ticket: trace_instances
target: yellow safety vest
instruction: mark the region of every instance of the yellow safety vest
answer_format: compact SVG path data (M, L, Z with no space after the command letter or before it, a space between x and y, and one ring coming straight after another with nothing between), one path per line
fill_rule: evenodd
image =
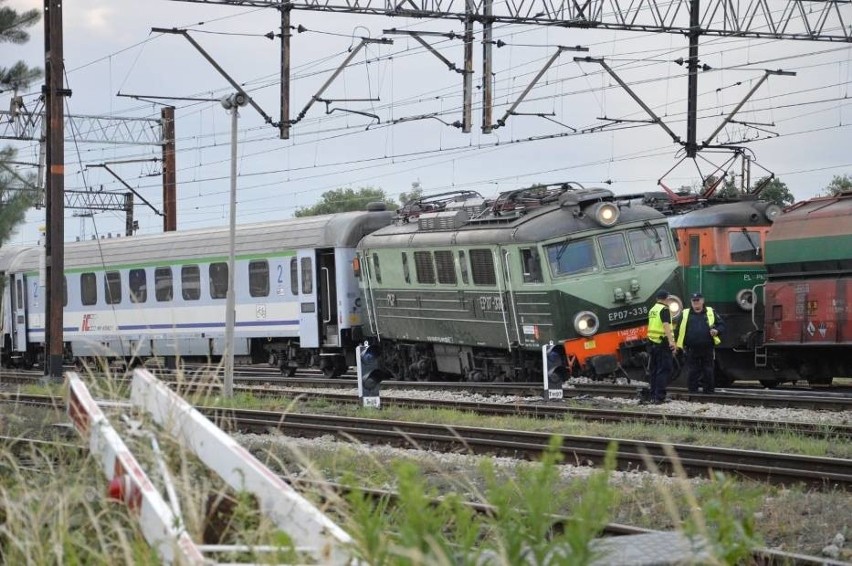
M648 339L653 342L659 344L665 335L665 329L660 314L663 309L668 309L667 305L659 303L656 303L649 312L648 331Z
M690 313L693 309L689 308L684 310L678 330L677 341L677 345L679 348L683 348L683 343L685 338L687 321ZM712 329L715 323L715 316L712 307L705 306L707 317L708 326ZM718 335L713 337L714 346L717 346L721 343L721 339Z

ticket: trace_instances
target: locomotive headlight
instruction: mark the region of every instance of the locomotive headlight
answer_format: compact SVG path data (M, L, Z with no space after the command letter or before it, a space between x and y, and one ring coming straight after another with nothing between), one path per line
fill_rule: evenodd
M766 207L764 213L766 217L770 222L774 222L775 219L780 215L782 211L781 207L775 204L771 204Z
M614 203L608 202L595 203L591 208L590 213L599 224L604 227L610 227L616 224L619 218L620 212L618 208Z
M742 310L746 311L750 311L754 309L755 303L755 298L754 294L751 289L741 289L736 296L736 300L737 304Z
M665 301L669 308L670 312L673 317L677 315L681 312L683 308L683 304L680 298L674 295L670 295Z
M596 314L590 311L583 311L574 316L574 328L581 336L591 336L597 333L600 325L599 320Z

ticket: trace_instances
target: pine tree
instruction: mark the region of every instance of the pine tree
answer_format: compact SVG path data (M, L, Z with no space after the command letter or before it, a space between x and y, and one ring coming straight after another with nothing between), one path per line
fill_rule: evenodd
M36 202L37 194L34 190L32 176L18 174L13 167L16 152L13 147L0 148L0 245L6 242L17 225L21 223L27 210ZM24 12L19 12L4 5L7 0L0 0L0 44L5 43L23 44L30 39L26 29L37 23L41 15L39 10L35 9ZM0 92L12 90L15 95L19 88L23 88L43 75L41 70L27 66L24 62L20 61L7 68L0 65Z

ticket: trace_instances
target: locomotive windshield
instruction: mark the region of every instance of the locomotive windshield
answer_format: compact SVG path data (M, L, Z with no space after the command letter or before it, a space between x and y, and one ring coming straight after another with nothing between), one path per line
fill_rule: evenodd
M628 233L628 238L635 263L643 263L668 258L672 256L672 251L668 229L662 226L653 226L647 224L640 229L630 230Z
M591 271L597 269L597 263L592 240L579 240L554 244L547 246L547 254L553 276L558 277Z
M743 229L741 231L729 233L729 243L731 262L757 262L762 261L760 232L750 231Z

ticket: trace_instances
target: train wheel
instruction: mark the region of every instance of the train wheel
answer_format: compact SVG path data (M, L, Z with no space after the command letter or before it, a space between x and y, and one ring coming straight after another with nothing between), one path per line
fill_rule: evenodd
M322 368L323 376L327 379L333 379L339 377L341 374L337 366L331 365L333 366L326 366Z
M777 388L780 383L779 380L771 379L761 379L763 380L759 380L760 384L765 387L771 389Z

